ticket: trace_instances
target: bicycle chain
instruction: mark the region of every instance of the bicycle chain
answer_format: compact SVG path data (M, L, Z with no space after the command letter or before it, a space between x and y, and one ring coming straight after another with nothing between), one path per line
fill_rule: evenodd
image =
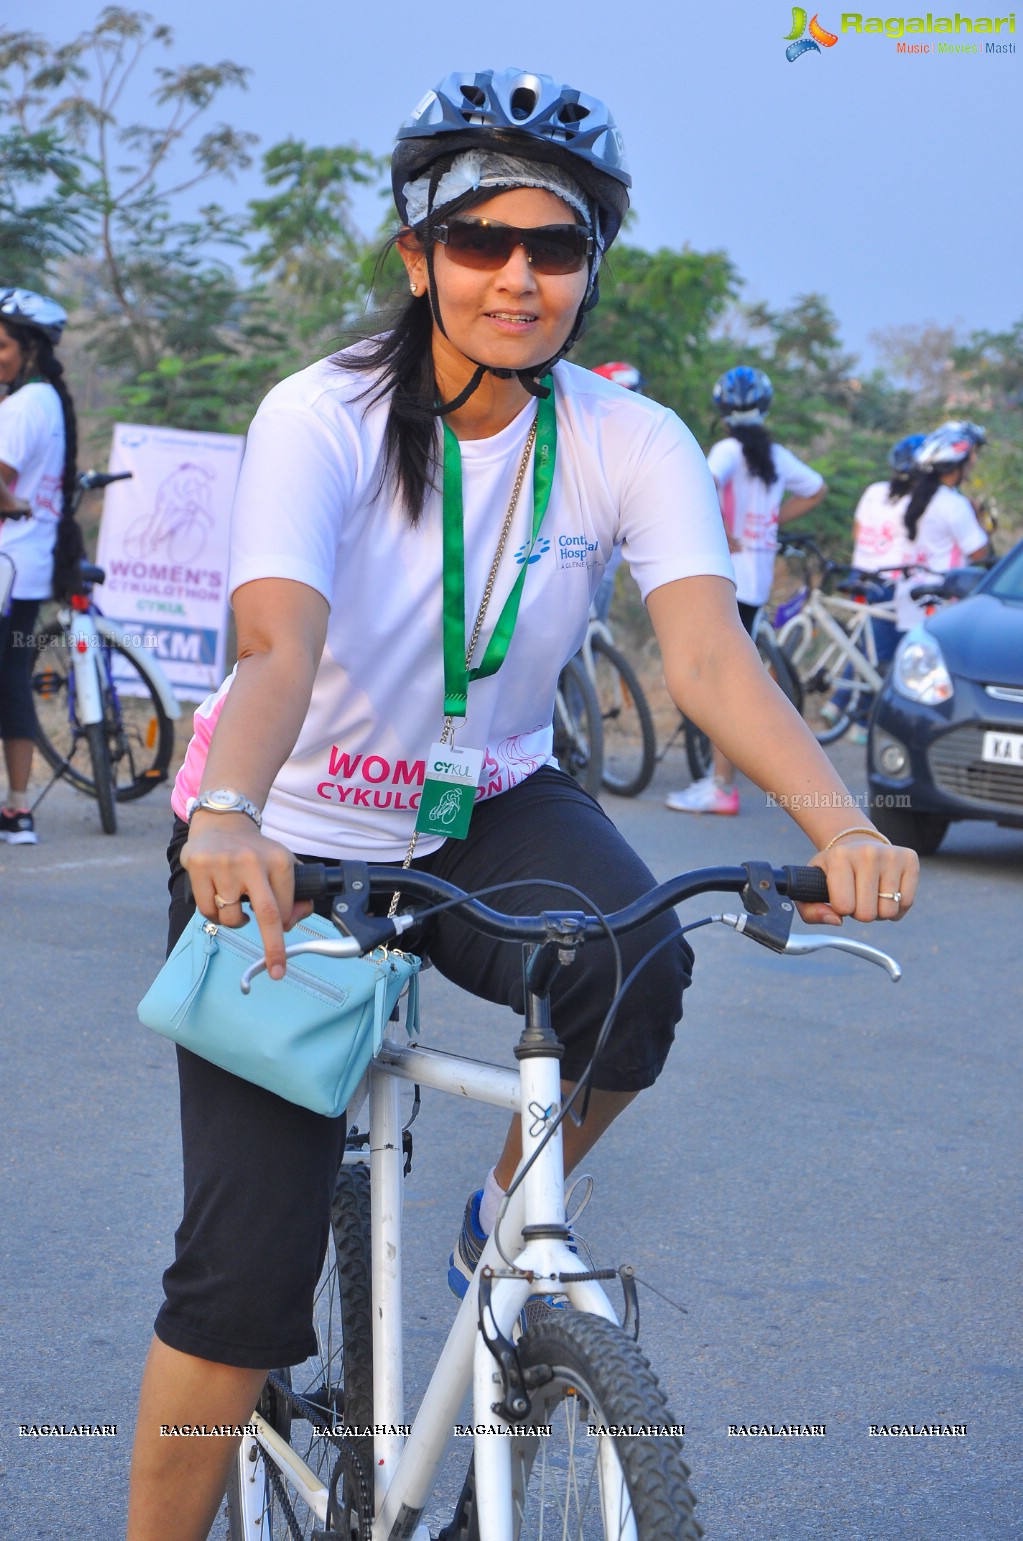
M293 1389L286 1380L275 1372L270 1372L267 1381L286 1402L291 1410L311 1424L335 1449L345 1477L346 1508L358 1521L360 1536L368 1536L373 1510L372 1488L356 1449L343 1434L322 1425L323 1410ZM305 1541L284 1488L283 1481L274 1462L263 1453L264 1462L269 1472L271 1483L280 1501L293 1541ZM336 1493L336 1466L331 1476L331 1490ZM342 1533L321 1531L318 1535L325 1536Z

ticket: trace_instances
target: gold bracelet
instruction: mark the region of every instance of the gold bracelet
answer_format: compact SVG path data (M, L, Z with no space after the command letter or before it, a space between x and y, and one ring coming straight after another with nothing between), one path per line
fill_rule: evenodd
M844 829L837 834L822 848L822 853L826 852L840 840L846 836L856 834L867 836L890 846L890 840L881 833L872 827L866 826L855 826Z

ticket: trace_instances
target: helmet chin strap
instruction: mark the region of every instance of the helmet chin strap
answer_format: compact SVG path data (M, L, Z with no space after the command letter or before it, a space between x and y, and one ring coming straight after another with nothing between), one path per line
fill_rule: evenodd
M597 283L593 281L580 307L568 337L556 354L542 363L520 370L490 365L463 355L476 367L468 383L453 399L430 409L435 416L444 417L457 410L474 394L481 384L484 374L489 373L500 379L516 378L529 395L542 400L550 395L551 387L542 383L557 361L568 353L582 331L585 323L585 313L596 303L598 295ZM432 314L441 334L450 341L443 320L437 298L432 245L426 252L427 268L430 282L428 292Z

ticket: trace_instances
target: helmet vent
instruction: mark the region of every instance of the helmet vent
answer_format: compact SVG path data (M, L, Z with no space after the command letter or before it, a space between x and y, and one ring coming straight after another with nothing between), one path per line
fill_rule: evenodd
M462 95L471 106L478 109L483 108L486 104L486 94L480 86L463 84L461 88Z
M538 100L536 92L528 87L520 86L512 94L510 104L512 115L520 121L526 119L534 112Z
M581 122L590 116L589 109L579 103L566 103L557 114L561 123L569 125Z

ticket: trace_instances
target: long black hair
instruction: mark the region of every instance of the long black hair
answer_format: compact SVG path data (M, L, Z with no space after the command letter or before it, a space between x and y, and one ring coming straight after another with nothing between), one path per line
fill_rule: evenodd
M750 475L760 480L768 487L773 485L778 475L773 460L771 435L763 424L743 424L732 426L726 424L728 434L740 443L747 469Z
M896 502L913 490L917 482L918 472L903 473L897 472L892 475L888 485L887 499L891 502Z
M942 483L942 477L947 472L931 471L919 475L915 480L909 503L904 516L905 527L910 539L915 540L919 524L931 500Z
M384 443L383 477L392 476L399 500L412 527L419 523L428 490L432 487L440 464L441 432L436 414L436 387L432 349L433 318L428 296L392 298L378 314L372 336L353 336L353 344L333 358L338 367L376 376L359 398L376 402L390 396ZM378 259L375 283L380 281L387 258L400 236L390 238Z
M75 408L64 378L63 366L56 356L52 341L40 330L4 318L0 324L22 350L23 362L17 377L8 389L11 395L38 376L54 387L60 401L64 423L65 449L61 488L62 508L53 555L53 592L57 599L67 598L77 583L79 566L84 554L84 542L80 528L74 516L74 501L76 492L78 435Z

